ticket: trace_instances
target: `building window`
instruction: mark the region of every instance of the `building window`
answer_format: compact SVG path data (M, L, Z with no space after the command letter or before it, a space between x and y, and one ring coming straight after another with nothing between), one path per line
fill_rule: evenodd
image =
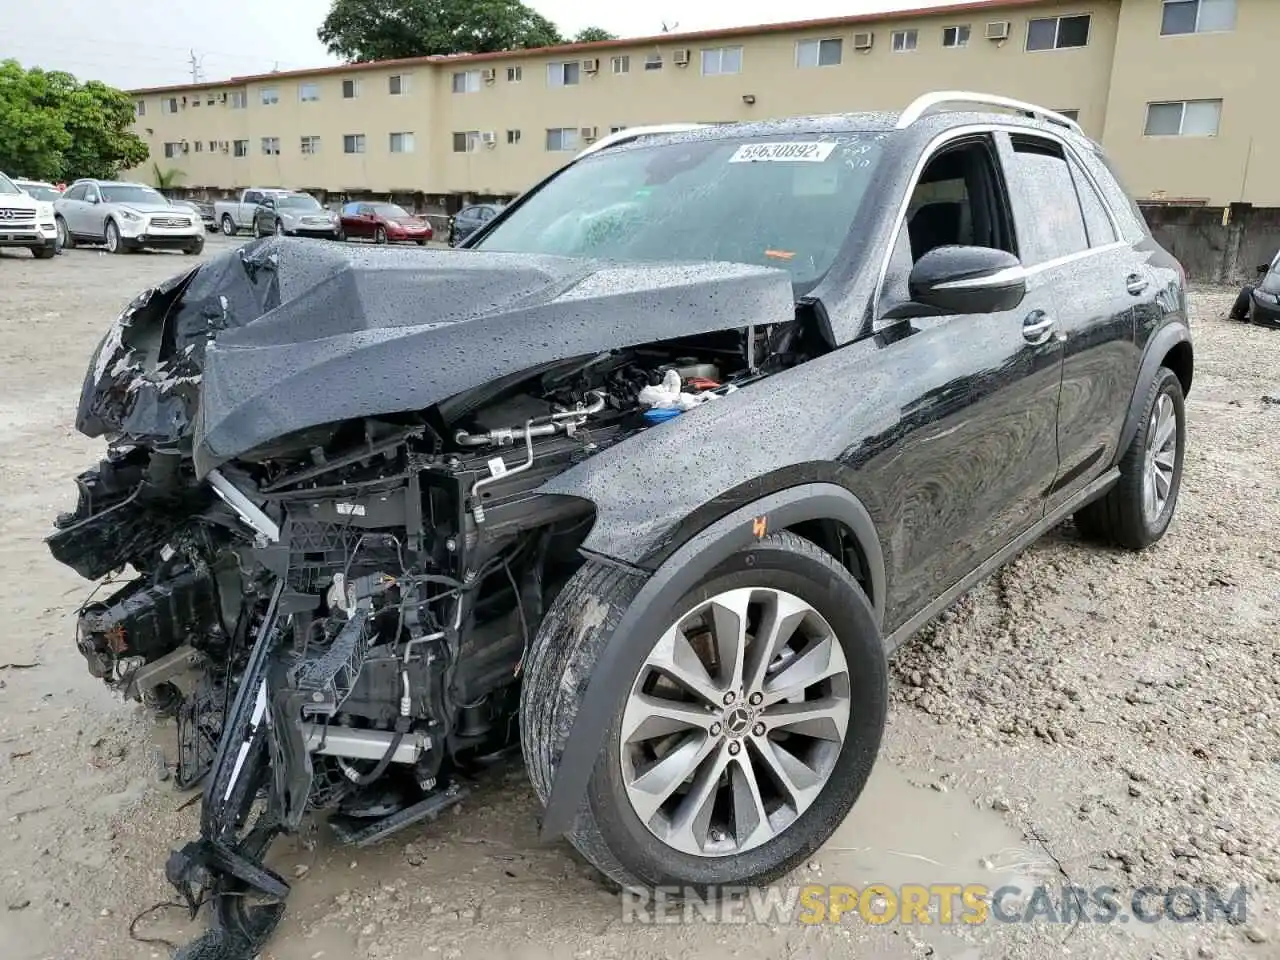
M162 99L162 113L169 114L176 114L178 111L178 102L176 97Z
M298 84L299 102L314 102L319 101L320 97L319 84L312 82Z
M349 154L365 154L365 135L361 134L344 135L344 153Z
M413 132L392 132L389 137L389 152L395 154L406 154L413 153L415 145L414 136Z
M199 95L192 97L191 106L194 108L198 108L201 104L201 99Z
M230 107L233 109L244 109L247 105L247 93L244 91L233 91L230 96Z
M360 85L360 80L354 79L346 79L342 81L342 97L345 99L353 99L359 97Z
M796 44L796 62L798 67L803 68L839 65L842 61L843 40L839 38L828 39L801 41Z
M615 56L611 58L611 68L614 75L628 74L630 70L630 59L629 55L622 55L620 56Z
M197 140L194 144L195 153L199 153L203 152L203 141Z
M968 46L971 31L969 25L957 25L943 28L943 39L942 44L944 48L959 48Z
M260 97L262 105L266 106L278 104L279 100L279 95L278 88L274 87L263 87L260 92Z
M138 117L146 117L146 100L139 100L135 102L135 115Z
M647 71L661 70L663 67L663 60L662 55L657 53L647 55L643 68Z
M549 63L547 67L547 79L549 87L559 87L579 84L580 78L580 61L570 61Z
M212 140L208 142L208 146L209 152L214 152L218 149L217 142Z
M520 143L521 137L521 131L518 129L508 129L506 132L506 140L509 145L515 145Z
M1215 32L1234 31L1236 19L1236 0L1164 0L1161 32L1162 36Z
M578 128L548 128L546 132L546 150L550 152L573 151L577 149L579 132Z
M452 73L452 93L457 94L473 93L479 92L482 86L481 71L476 70L461 72Z
M453 144L453 152L458 153L465 153L476 152L481 141L481 135L479 131L464 131L462 132L454 132L452 136Z
M1144 134L1148 136L1168 136L1210 137L1218 135L1222 104L1222 99L1148 103Z
M180 155L181 151L181 146L180 142L165 142L163 146L165 159L172 159Z
M388 80L388 86L389 94L393 96L408 95L410 84L410 75L391 75Z
M261 150L262 154L275 156L280 154L280 143L278 137L263 137L261 140Z
M610 127L610 134L614 134L622 131L627 129L627 125L616 125Z
M918 32L915 28L910 30L893 31L891 35L891 47L894 52L909 52L917 49L918 39Z
M1055 110L1055 112L1067 118L1078 122L1079 114L1079 110L1074 108L1064 108Z
M1026 50L1035 51L1084 47L1088 43L1091 19L1090 15L1056 17L1031 19L1028 24Z
M737 74L742 72L742 61L743 49L740 45L716 48L707 48L702 50L702 72L703 76Z
M300 139L300 152L304 155L314 155L320 153L321 137L314 135L309 136L302 136Z
M241 158L247 157L249 152L249 140L235 140L233 144L233 153L234 157Z
M214 106L216 101L214 95L209 94L206 102L208 106Z
M522 71L522 66L507 67L507 81L513 83L521 83L523 78Z

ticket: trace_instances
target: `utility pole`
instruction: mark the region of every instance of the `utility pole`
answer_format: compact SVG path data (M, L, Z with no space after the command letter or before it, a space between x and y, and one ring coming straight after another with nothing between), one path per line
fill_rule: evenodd
M189 61L192 83L195 84L201 82L202 78L202 65L203 57L197 57L195 50L191 49L189 52Z

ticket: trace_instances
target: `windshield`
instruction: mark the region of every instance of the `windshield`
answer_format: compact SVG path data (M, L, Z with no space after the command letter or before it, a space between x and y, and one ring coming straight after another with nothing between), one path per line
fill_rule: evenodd
M398 205L386 203L370 204L372 212L379 216L389 218L405 218L411 216L408 212Z
M276 198L277 206L283 208L307 210L312 210L319 209L321 205L315 198L309 195L288 195Z
M59 198L61 195L57 190L50 186L38 184L23 184L22 187L28 195L38 200L51 202Z
M881 151L882 133L852 133L834 137L798 134L770 139L693 140L613 148L575 163L534 193L476 245L484 250L577 256L627 261L720 260L787 268L796 287L811 287L826 273L846 237Z
M140 185L101 185L100 190L103 201L109 203L123 203L168 205L166 198L156 191L148 187Z
M21 193L17 186L3 174L0 172L0 194L17 194Z

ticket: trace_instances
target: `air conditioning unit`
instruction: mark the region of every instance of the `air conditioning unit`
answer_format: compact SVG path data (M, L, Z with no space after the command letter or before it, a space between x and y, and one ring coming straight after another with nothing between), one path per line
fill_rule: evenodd
M581 127L579 131L581 139L589 142L597 139L598 133L597 127Z
M682 48L675 51L673 55L673 62L678 66L687 66L690 61L691 51L687 48Z
M181 101L181 106L186 108L188 101L187 96L182 96Z
M483 131L480 136L481 142L487 146L493 147L496 143L496 134L492 131Z
M485 83L494 83L496 80L496 68L487 68L482 71L482 78Z
M993 21L987 23L985 29L985 37L989 40L1004 40L1008 38L1010 33L1010 21Z
M861 32L853 34L853 48L856 50L862 50L864 51L872 49L873 45L874 35L872 32Z
M581 70L586 73L593 74L598 72L600 64L599 59L593 58L581 60Z
M184 140L181 144L182 153L186 154L190 152L190 143Z

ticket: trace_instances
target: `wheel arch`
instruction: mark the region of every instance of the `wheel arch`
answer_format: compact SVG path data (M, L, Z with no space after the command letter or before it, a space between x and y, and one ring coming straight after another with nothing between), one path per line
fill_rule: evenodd
M818 481L788 486L744 503L734 499L723 514L677 542L665 538L659 551L650 551L644 559L658 564L650 571L619 557L596 553L590 547L590 534L582 549L590 560L607 564L624 564L647 578L621 617L591 676L577 716L556 769L541 828L544 838L558 836L570 829L594 767L607 724L603 723L645 651L629 638L654 634L664 627L663 619L679 600L734 552L783 529L828 540L826 549L849 534L856 536L858 562L864 564L866 581L871 585L864 608L868 628L879 633L885 592L883 555L869 512L851 492L838 484ZM596 526L611 519L597 507Z
M1183 321L1165 324L1149 340L1145 349L1116 452L1117 462L1132 441L1145 416L1144 401L1149 387L1162 367L1170 368L1179 379L1184 396L1188 395L1193 381L1194 357L1189 328Z

